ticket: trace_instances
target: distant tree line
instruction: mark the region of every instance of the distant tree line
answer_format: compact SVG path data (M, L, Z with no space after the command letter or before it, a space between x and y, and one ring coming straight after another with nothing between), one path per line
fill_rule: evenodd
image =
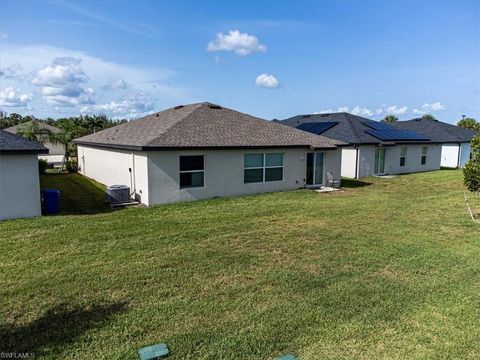
M43 144L49 142L60 145L64 148L64 154L60 170L63 170L66 165L67 168L76 168L76 161L69 158L76 155L76 147L73 141L76 138L90 134L125 122L128 120L115 120L108 118L105 114L95 115L84 115L55 119L52 118L40 119L30 115L23 116L16 113L7 114L6 112L0 112L0 129L4 129L13 126L18 125L17 134L30 140ZM58 128L60 132L53 132L39 127L38 123L44 123Z
M4 129L13 126L32 121L42 122L61 129L64 128L74 129L77 137L86 135L126 122L126 119L116 120L109 118L104 114L94 115L83 115L60 118L56 119L50 118L41 119L31 115L23 116L17 113L12 113L8 114L5 112L0 112L0 129Z

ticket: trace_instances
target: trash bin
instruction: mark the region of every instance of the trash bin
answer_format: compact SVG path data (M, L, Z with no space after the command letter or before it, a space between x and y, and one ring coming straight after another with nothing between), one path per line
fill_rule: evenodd
M47 214L54 214L59 212L60 191L56 189L46 189L42 191L43 197L44 212Z

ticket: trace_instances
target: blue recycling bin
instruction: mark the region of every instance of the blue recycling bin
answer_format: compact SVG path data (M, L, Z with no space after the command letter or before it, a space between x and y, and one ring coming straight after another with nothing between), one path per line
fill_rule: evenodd
M43 195L43 199L44 211L47 214L55 214L59 212L60 191L56 189L46 189L42 191Z

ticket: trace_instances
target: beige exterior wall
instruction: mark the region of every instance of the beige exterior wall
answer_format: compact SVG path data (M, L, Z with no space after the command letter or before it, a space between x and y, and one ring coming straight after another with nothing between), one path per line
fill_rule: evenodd
M32 217L41 215L40 186L39 182L38 159L36 154L15 155L0 155L0 220Z
M410 173L437 170L440 169L441 156L442 146L435 144L424 145L420 144L406 144L404 145L400 145L385 147L386 151L385 156L385 174L395 174ZM375 157L375 150L378 146L370 145L359 146L359 178L374 175ZM400 166L400 148L404 146L407 148L406 166ZM425 165L421 164L422 147L427 145L427 161Z
M77 146L79 171L83 175L99 182L107 186L119 184L129 186L131 193L135 193L134 197L141 202L148 205L148 186L147 159L145 153L132 151L114 149L98 148L83 146ZM131 173L128 169L132 169Z
M78 146L79 171L84 175L106 185L124 184L135 188L137 199L146 205L150 205L228 196L290 190L305 187L306 161L307 149L284 149L212 150L160 151L136 152L111 149ZM283 181L273 182L244 184L244 153L284 153ZM179 159L180 155L204 155L205 166L204 187L200 188L180 189L179 178ZM331 171L336 178L340 178L341 166L341 150L326 150L324 161L324 179L327 171ZM130 185L129 166L135 169L134 184Z

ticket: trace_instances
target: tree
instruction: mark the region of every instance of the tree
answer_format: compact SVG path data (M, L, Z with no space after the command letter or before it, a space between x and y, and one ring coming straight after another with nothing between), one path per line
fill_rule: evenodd
M41 144L45 144L49 140L51 136L51 132L45 129L40 129L38 123L35 121L30 121L25 123L19 124L17 130L17 134L23 137L28 139L28 140L37 142Z
M457 126L464 128L469 129L476 131L480 131L480 123L478 122L473 118L464 118L457 123Z
M476 193L480 195L480 135L477 135L472 139L471 144L471 159L468 161L463 170L464 174L464 183L467 187L469 191Z
M384 117L381 121L381 122L390 123L394 123L398 121L398 118L396 116L392 115L388 115Z
M64 153L60 170L63 170L66 162L69 158L70 149L74 146L73 141L78 135L79 131L78 127L72 122L64 122L59 125L61 131L57 133L52 133L50 140L53 143L57 144L62 145L64 149Z
M436 120L436 119L433 115L429 114L426 114L422 116L422 119L427 120Z

